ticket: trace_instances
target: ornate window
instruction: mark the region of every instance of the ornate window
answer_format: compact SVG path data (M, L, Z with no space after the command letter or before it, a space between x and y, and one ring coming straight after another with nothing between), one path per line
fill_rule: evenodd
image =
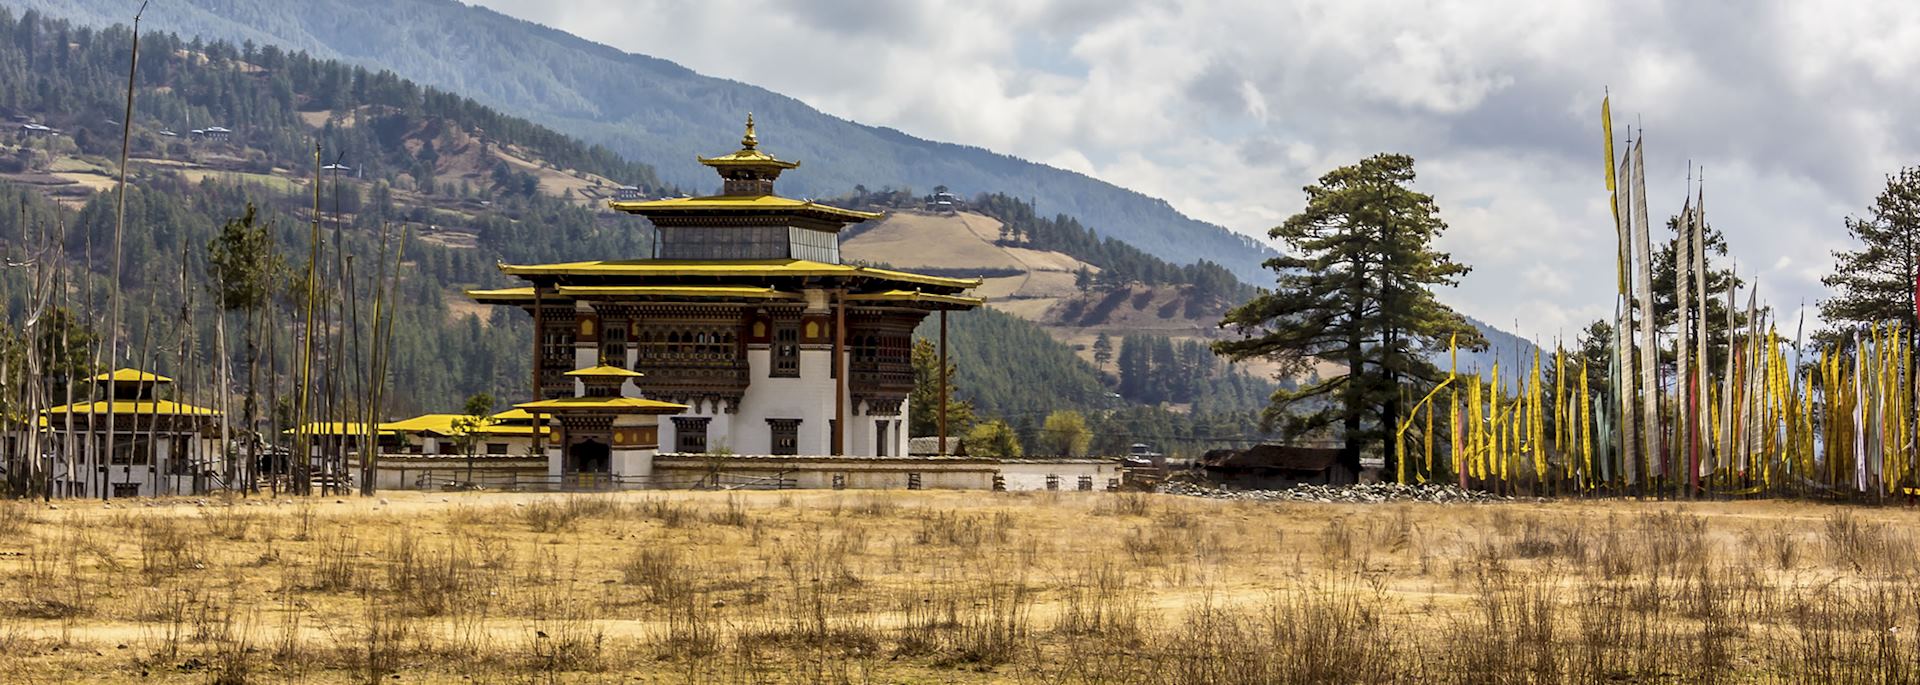
M771 435L771 454L776 455L798 455L798 428L801 419L770 419L768 421Z
M705 453L707 449L710 417L674 417L672 420L675 432L675 451L679 453L694 454Z
M799 361L799 329L793 322L785 322L776 325L772 347L772 361L770 376L777 377L796 377L800 376Z
M623 368L627 368L625 351L628 329L626 322L608 318L602 331L600 359L601 363Z

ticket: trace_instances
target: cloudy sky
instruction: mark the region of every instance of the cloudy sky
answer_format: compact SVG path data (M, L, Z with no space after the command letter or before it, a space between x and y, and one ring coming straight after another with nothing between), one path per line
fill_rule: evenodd
M1681 207L1690 162L1705 171L1709 220L1728 235L1741 271L1787 316L1825 295L1818 278L1831 266L1830 251L1847 245L1842 217L1865 212L1888 172L1919 160L1920 99L1904 93L1920 78L1920 2L1392 1L927 0L923 2L748 0L478 0L482 5L614 46L789 94L829 113L938 140L967 143L1082 172L1168 200L1190 215L1258 236L1301 206L1300 187L1327 170L1383 150L1415 155L1422 189L1435 195L1451 229L1442 246L1476 269L1447 300L1469 314L1544 340L1612 312L1614 235L1606 208L1598 112L1603 89L1612 89L1617 136L1633 123L1646 127L1650 201L1658 224Z

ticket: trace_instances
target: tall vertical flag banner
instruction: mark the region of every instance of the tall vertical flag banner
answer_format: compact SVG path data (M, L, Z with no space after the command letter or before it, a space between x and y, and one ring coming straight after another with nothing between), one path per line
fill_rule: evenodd
M1634 307L1628 284L1633 268L1632 214L1633 193L1618 190L1614 193L1616 225L1622 277L1616 302L1615 341L1615 396L1618 402L1620 443L1619 458L1625 483L1633 483L1638 477L1636 461L1639 450L1634 419L1638 377L1634 361L1632 338L1634 326ZM1620 175L1630 179L1633 150L1630 146L1620 165Z
M1702 432L1705 423L1699 417L1705 405L1704 396L1710 386L1708 346L1708 300L1705 244L1706 236L1704 212L1704 169L1702 169L1692 225L1693 233L1692 237L1695 301L1698 307L1695 336L1696 354L1696 390L1687 409L1690 423L1695 427L1693 445L1699 470L1709 474L1714 471L1714 464L1706 449L1707 441Z
M1640 371L1641 399L1641 431L1647 463L1654 466L1660 452L1658 364L1658 351L1655 334L1654 305L1651 272L1652 259L1645 185L1644 133L1634 141L1631 185L1634 231L1634 246L1640 265L1635 270L1637 296L1640 312L1638 323L1640 353L1636 359ZM1647 473L1649 483L1652 474Z
M1691 407L1690 336L1692 253L1690 247L1693 216L1690 197L1683 204L1680 223L1675 233L1673 244L1675 283L1674 295L1676 324L1675 331L1675 377L1674 392L1678 403L1674 424L1674 458L1677 463L1684 464L1690 473L1683 481L1690 485L1689 497L1694 495L1697 488L1697 466L1692 460L1692 435L1687 408Z
M1616 269L1617 282L1616 313L1613 325L1613 346L1609 371L1610 396L1614 399L1614 406L1604 407L1603 411L1618 411L1625 420L1619 421L1618 452L1623 462L1631 462L1625 456L1635 451L1632 417L1633 377L1625 371L1630 356L1627 336L1632 314L1631 307L1627 305L1631 264L1629 213L1623 206L1629 199L1629 194L1619 191L1619 177L1627 173L1627 161L1616 157L1610 110L1610 95L1603 97L1601 115L1606 159L1605 176L1617 238ZM1603 452L1603 472L1611 459ZM1613 430L1607 430L1608 442L1614 444ZM1628 464L1627 479L1632 480L1632 467ZM1615 164L1620 165L1616 174Z

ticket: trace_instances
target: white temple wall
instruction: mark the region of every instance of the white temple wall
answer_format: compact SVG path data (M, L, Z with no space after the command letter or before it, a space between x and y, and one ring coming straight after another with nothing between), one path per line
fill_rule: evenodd
M748 351L750 381L741 402L740 409L732 418L725 434L732 452L739 454L772 454L772 440L769 419L799 419L797 453L803 455L824 455L830 452L829 422L833 417L834 385L830 375L831 350L801 348L799 378L770 377L771 363L770 350L754 349ZM710 447L714 436L722 434L710 426L709 433Z

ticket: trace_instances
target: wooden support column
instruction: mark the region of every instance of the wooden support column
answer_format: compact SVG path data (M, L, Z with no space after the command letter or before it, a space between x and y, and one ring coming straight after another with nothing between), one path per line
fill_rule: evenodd
M544 315L540 286L536 283L533 290L534 296L534 313L533 350L531 367L532 391L532 401L544 401L541 384L544 361ZM543 459L546 457L543 447L542 433L539 429L545 425L540 413L532 411L532 451Z
M938 413L938 451L941 456L947 455L948 429L948 407L949 403L947 341L947 310L943 308L939 312L939 323L938 366L937 370L939 402Z
M835 372L833 380L835 387L835 419L832 427L831 446L830 452L836 456L844 454L846 426L846 390L848 382L848 369L844 361L845 348L846 302L846 291L841 289L836 292L837 303L835 307L834 337L832 357L832 368Z

